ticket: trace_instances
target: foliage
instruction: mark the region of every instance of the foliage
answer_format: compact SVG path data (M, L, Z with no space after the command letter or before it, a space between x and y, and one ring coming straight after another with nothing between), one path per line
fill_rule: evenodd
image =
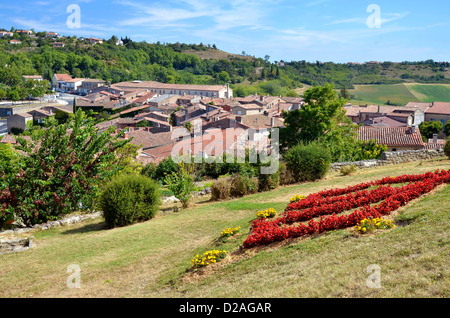
M171 174L176 173L180 170L177 164L172 158L173 157L169 157L165 159L164 159L160 162L156 168L155 172L154 177L162 183L165 184L165 179L167 175L173 175Z
M100 198L100 205L102 209L106 223L109 228L125 226L131 224L148 220L152 218L157 214L160 202L160 195L157 183L151 179L141 175L127 175L123 174L110 181L106 186Z
M88 209L92 208L95 200L100 194L102 183L108 180L120 171L124 167L113 165L116 152L125 145L129 140L119 140L120 134L114 137L109 130L99 134L94 121L79 109L66 124L59 125L55 119L50 119L46 122L45 135L32 133L29 138L17 137L19 145L15 148L23 153L11 174L3 177L0 189L5 194L0 200L0 206L7 203L6 211L12 213L27 226L55 219L64 214L72 212L81 206Z
M445 124L444 129L444 134L448 137L450 137L450 121L449 121Z
M316 143L311 143L306 145L300 144L289 149L284 156L285 161L288 169L292 171L294 178L297 182L312 181L323 178L329 169L331 164L331 155L328 149Z
M444 146L444 152L446 156L450 159L450 140L447 140Z
M155 178L156 174L157 165L153 163L148 163L142 168L140 172L141 174L146 176L152 179L157 179Z
M192 196L192 192L196 189L194 181L193 172L193 165L189 163L187 164L183 162L179 163L179 168L178 172L173 172L165 177L165 182L169 190L173 192L175 197L181 201L183 208L187 208L190 200Z
M357 167L356 165L352 164L351 165L343 166L340 169L340 171L341 175L346 176L350 175L356 172L358 168Z
M434 133L435 134L439 134L439 132L443 129L443 125L442 122L438 121L431 121L427 122L423 122L419 125L419 129L421 133L421 135L427 140L433 138Z

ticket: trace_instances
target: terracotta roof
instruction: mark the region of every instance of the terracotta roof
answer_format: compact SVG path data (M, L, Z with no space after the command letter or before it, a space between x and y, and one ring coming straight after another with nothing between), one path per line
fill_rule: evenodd
M410 102L404 107L410 107L417 108L425 112L431 105L431 103L426 103L414 102Z
M145 150L156 147L172 143L172 132L166 132L154 133L150 132L144 128L138 129L129 129L128 134L127 132L129 138L133 138L130 143L141 147Z
M283 126L283 122L278 119L279 118L265 116L266 115L260 114L258 114L254 115L236 116L241 118L239 122L243 125L249 128L256 129L271 128L271 124L272 118L273 118L274 122L274 127L278 127Z
M66 74L54 74L58 81L65 81L72 80L72 77L70 75Z
M375 127L403 127L407 126L407 124L385 116L383 117L381 117L373 118L373 124L368 125L370 126Z
M358 139L366 141L373 140L377 141L377 143L382 144L389 146L396 146L415 147L424 148L424 143L421 136L419 129L417 127L414 133L411 133L411 127L381 127L361 126L358 130Z
M173 84L161 83L153 81L141 81L137 82L122 82L114 84L116 87L125 88L138 88L161 89L168 89L181 90L202 91L217 91L225 88L225 85L201 85L179 84Z
M433 114L450 115L450 103L446 102L434 102L431 107L429 107L426 111L427 114Z

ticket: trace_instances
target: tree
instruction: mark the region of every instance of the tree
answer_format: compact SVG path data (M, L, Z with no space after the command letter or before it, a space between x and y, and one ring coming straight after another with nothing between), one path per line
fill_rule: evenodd
M19 144L16 148L24 154L20 158L14 172L0 186L0 192L7 193L0 198L0 216L2 211L12 213L27 226L48 221L79 209L80 205L89 209L93 208L95 200L99 197L103 183L110 179L125 167L115 164L117 152L128 143L129 139L121 139L122 133L112 136L113 128L100 133L95 125L96 121L79 109L65 124L59 125L55 119L51 118L46 121L45 134L31 134L30 140L21 137L17 137Z
M77 111L76 98L73 98L73 113L75 114Z
M192 193L195 189L194 179L193 174L193 164L181 162L179 165L179 172L173 172L165 177L165 182L167 185L169 190L173 192L175 197L181 201L183 208L187 208L192 197Z
M346 100L350 100L351 98L351 96L347 89L345 85L341 88L340 93L340 97L345 99Z
M296 145L300 142L311 142L316 140L332 128L333 120L338 117L345 121L343 107L345 103L344 99L338 97L332 84L326 84L324 87L318 86L310 88L304 93L305 105L301 108L297 110L283 113L284 123L285 128L280 129L280 143L283 148Z
M449 121L445 124L444 129L444 133L446 136L450 136L450 121Z
M423 138L427 141L432 138L434 134L439 134L439 132L443 129L443 125L442 122L438 121L432 121L428 122L423 122L419 125L419 129Z

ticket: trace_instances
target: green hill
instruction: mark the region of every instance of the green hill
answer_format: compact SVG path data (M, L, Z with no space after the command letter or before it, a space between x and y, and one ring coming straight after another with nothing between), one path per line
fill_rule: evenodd
M449 250L450 185L444 186L400 209L394 216L397 228L363 236L354 235L353 229L334 231L311 237L238 252L238 248L248 235L250 223L257 211L271 207L281 212L294 194L306 195L326 189L345 187L385 177L450 168L450 160L435 160L362 170L351 176L343 177L336 173L330 173L321 181L290 186L229 201L212 203L205 198L198 200L194 207L174 213L168 206L153 220L130 226L108 230L100 219L33 233L36 242L33 248L24 252L0 255L2 267L0 297L118 297L160 297L177 298L206 297L266 298L281 297L292 298L315 297L450 297L450 286L448 254ZM197 273L189 271L193 256L211 249L229 250L230 258ZM67 267L72 264L80 265L81 289L67 289ZM381 270L381 289L368 289L366 282L368 278L367 266L377 264ZM240 233L226 241L218 239L223 228L241 226Z

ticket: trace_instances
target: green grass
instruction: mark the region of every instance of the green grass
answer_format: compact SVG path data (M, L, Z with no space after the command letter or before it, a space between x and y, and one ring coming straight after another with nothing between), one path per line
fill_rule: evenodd
M354 95L355 99L350 100L351 103L356 105L361 104L374 104L385 105L388 101L394 105L404 106L409 102L431 102L435 101L450 102L450 85L442 84L428 84L407 83L403 84L383 85L355 85L355 89L349 90L350 94Z
M436 101L445 102L450 102L450 85L423 85L417 84L419 85L412 85L408 87L415 93L415 95L419 98L421 102L432 102Z
M403 208L396 218L400 224L397 228L372 235L355 236L351 230L340 230L278 246L248 251L241 255L234 253L246 238L250 225L257 211L271 207L281 212L295 193L307 195L321 190L347 186L384 177L450 168L450 160L433 160L424 162L381 167L357 171L354 175L343 177L337 172L329 173L323 181L299 184L224 202L209 202L203 197L194 206L180 212L161 212L152 220L126 227L107 230L102 219L91 220L76 224L33 233L36 245L28 251L1 255L0 297L113 297L333 297L450 297L449 267L450 201L450 185ZM208 274L200 277L186 275L194 255L210 249L226 249L235 261L223 261L215 270L207 269ZM373 290L366 286L367 268L371 263L381 266L381 289ZM78 264L81 269L81 289L69 289L66 284L69 264ZM225 241L220 240L220 233L224 228L241 226L241 232Z
M391 85L357 85L354 90L349 90L350 94L354 95L358 99L350 101L354 104L370 104L385 105L388 101L394 105L405 105L409 102L419 102L419 101L404 84L395 84Z

